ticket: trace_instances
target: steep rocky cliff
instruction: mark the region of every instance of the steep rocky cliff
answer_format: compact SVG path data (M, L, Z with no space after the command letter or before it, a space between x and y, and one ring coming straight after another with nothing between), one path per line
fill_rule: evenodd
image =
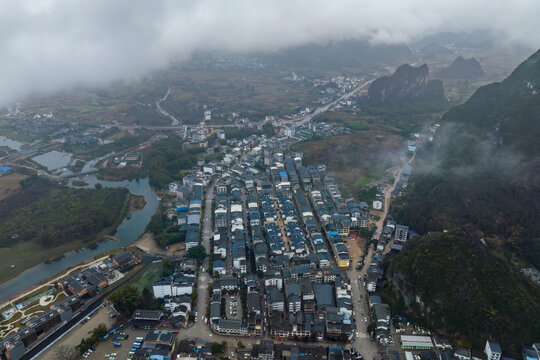
M426 64L418 67L414 67L407 64L399 66L392 76L384 76L377 79L370 86L368 92L369 99L374 102L390 102L406 100L421 99L440 98L444 96L444 89L441 80L430 80L429 70Z

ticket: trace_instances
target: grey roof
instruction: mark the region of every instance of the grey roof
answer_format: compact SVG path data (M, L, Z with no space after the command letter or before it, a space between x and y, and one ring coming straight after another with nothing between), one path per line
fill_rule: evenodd
M219 322L219 326L225 328L238 328L238 329L242 328L242 321L240 320L221 319L220 319Z
M492 352L501 353L502 353L502 349L500 345L497 341L492 340L488 340L489 346Z
M327 283L314 283L313 288L315 293L315 297L317 302L317 306L320 308L325 307L335 307L334 292L334 285Z
M221 316L221 303L212 303L210 306L210 318L220 318Z

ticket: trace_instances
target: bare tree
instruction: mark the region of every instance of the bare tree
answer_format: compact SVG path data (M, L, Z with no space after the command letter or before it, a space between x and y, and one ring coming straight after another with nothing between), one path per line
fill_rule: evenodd
M68 346L64 345L59 345L54 351L54 353L55 359L60 360L77 360L79 357L80 353L73 347Z

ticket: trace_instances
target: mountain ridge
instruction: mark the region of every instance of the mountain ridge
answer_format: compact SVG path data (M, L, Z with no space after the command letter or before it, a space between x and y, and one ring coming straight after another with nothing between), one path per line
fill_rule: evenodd
M481 339L496 338L515 353L519 352L519 346L540 336L536 322L529 319L540 319L540 289L521 274L520 269L531 266L540 267L540 137L540 50L521 63L505 80L479 88L466 102L447 111L440 120L441 126L433 141L417 153L412 174L406 192L392 204L391 212L399 223L406 224L423 235L408 241L403 252L390 258L389 276L394 299L401 297L409 300L401 302L403 311L419 318L452 337L464 339L474 347L481 347ZM417 294L422 302L423 309L409 299ZM467 298L464 303L459 296Z

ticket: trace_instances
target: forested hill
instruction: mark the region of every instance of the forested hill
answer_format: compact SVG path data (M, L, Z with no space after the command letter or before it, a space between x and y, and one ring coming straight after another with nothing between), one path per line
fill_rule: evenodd
M540 50L524 62L505 80L481 88L465 103L448 111L441 120L441 126L433 143L417 154L415 166L408 189L403 197L396 201L392 211L399 221L408 225L421 233L465 226L488 237L496 238L510 252L540 268L540 73Z
M383 297L392 304L395 313L407 313L430 328L466 346L481 349L487 339L493 338L500 341L506 353L518 354L522 344L536 341L540 335L538 324L540 317L540 288L533 285L519 273L498 247L473 237L461 230L454 230L447 233L433 233L410 241L401 253L390 256L388 260L389 266L387 273L390 285L384 290Z
M21 192L0 201L0 249L16 245L21 242L27 242L34 243L43 248L54 248L69 242L73 243L79 241L90 242L96 240L96 235L105 230L109 230L123 218L127 209L129 194L128 190L124 188L112 189L107 188L97 189L80 189L64 188L37 177L31 177L23 181Z

